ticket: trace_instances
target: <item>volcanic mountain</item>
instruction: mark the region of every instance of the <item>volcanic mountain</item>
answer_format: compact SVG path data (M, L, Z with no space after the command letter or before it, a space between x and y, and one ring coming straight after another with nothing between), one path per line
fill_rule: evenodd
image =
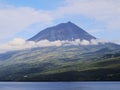
M67 45L59 46L39 47L35 47L28 49L15 51L11 51L4 53L0 54L0 81L32 81L30 82L37 81L87 81L120 81L120 45L115 44L111 43L98 43L100 44L90 45ZM71 41L77 39L90 41L92 39L97 39L76 25L70 22L66 22L68 23L63 23L56 26L51 27L44 30L43 30L33 37L28 40L29 41L33 41L38 42L38 41L46 39L50 41L63 40L67 40Z
M84 30L73 23L69 21L70 22L64 23L62 23L52 27L47 28L43 30L36 35L29 39L29 41L37 41L35 42L46 39L50 41L63 40L67 40L71 41L77 39L83 40L87 40L90 41L92 39L96 39L96 38L85 31Z

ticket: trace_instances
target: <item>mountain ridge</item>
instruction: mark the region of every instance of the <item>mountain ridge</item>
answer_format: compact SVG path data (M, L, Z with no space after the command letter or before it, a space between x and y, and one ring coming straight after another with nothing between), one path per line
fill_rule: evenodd
M77 39L83 40L87 40L90 41L92 39L96 39L96 38L88 33L84 30L73 23L69 21L70 22L65 23L61 23L55 26L47 28L41 31L37 34L31 38L27 40L30 41L37 41L35 42L46 39L50 41L63 40L67 40L71 41Z

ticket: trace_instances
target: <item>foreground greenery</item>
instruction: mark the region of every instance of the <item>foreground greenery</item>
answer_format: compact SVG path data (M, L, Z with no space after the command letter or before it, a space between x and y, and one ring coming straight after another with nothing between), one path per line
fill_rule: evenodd
M18 51L5 53L0 55L0 81L106 81L113 80L117 81L120 80L120 47L119 45L109 44L99 44L101 45L87 46L70 46L52 47L40 48L36 48L29 50Z

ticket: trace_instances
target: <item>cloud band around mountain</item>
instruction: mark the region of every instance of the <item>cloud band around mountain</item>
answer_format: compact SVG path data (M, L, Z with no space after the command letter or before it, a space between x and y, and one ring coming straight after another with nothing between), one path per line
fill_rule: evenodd
M5 44L0 46L0 53L2 53L10 51L20 50L24 50L33 48L42 47L48 47L55 46L60 47L58 46L73 45L97 45L101 43L102 44L109 42L108 41L97 39L93 39L90 41L84 40L76 39L73 41L64 40L62 41L59 40L55 41L42 40L38 42L31 41L27 41L21 38L17 38Z

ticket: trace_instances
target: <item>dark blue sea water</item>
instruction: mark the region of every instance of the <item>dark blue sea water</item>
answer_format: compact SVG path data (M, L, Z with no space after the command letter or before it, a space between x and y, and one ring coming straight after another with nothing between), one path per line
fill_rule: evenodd
M120 90L120 82L0 82L0 90Z

